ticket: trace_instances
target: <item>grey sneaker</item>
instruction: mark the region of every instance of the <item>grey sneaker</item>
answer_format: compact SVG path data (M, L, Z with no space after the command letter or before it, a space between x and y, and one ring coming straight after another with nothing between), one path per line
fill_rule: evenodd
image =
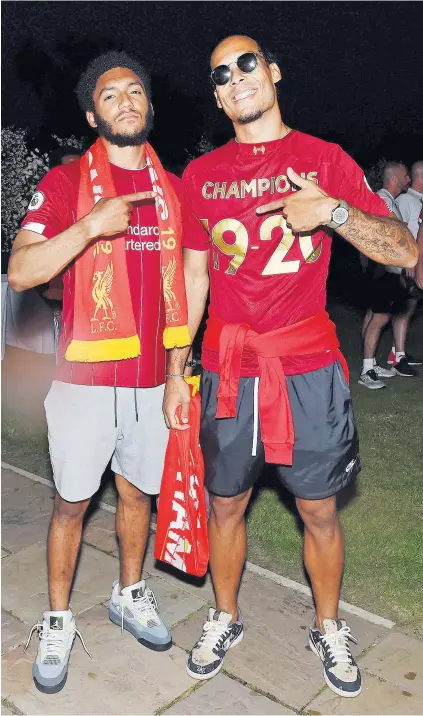
M186 670L191 677L198 680L206 680L217 674L222 667L224 657L227 651L243 639L243 626L242 617L240 611L236 622L232 622L232 614L210 608L208 621L204 623L202 635L189 654Z
M109 619L114 623L121 626L121 630L127 630L136 638L138 642L155 651L166 651L172 647L172 638L166 626L160 618L156 599L152 590L147 587L144 580L127 587L121 591L118 580L114 582L111 598L108 605L109 613Z
M25 648L26 652L34 630L37 630L40 640L36 660L33 667L33 678L36 688L43 693L52 694L57 693L62 690L65 685L68 674L68 664L76 633L80 638L85 651L89 654L82 637L80 633L76 628L75 620L70 610L66 611L46 611L43 615L43 622L35 624L31 629Z
M376 374L378 378L389 378L394 377L395 374L390 370L392 369L386 369L380 366L379 364L375 363L374 366L374 371Z
M385 383L379 379L374 369L369 369L366 373L362 373L358 381L358 384L362 385L372 390L386 388L387 387Z

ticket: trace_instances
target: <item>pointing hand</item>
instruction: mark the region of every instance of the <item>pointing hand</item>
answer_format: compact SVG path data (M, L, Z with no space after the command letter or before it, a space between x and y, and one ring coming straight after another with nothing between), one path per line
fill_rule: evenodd
M291 183L297 186L301 190L260 207L256 210L259 215L282 208L282 213L288 224L294 232L310 231L321 225L325 225L331 221L332 210L338 206L339 201L328 196L325 191L318 186L316 182L304 178L297 174L292 168L287 168L287 176Z

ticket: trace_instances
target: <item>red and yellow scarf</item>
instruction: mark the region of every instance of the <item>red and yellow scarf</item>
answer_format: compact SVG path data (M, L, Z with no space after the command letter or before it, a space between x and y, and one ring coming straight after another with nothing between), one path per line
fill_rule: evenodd
M96 362L122 360L139 356L142 350L133 315L125 253L125 234L110 240L100 237L89 245L75 263L76 276L75 282L73 338L68 347L65 356L68 361L81 362ZM166 326L163 337L165 349L189 345L191 341L188 330L187 309L181 247L181 220L179 204L176 194L156 154L147 142L146 147L146 160L156 197L156 207L161 249L161 264L163 291L166 310ZM80 161L81 174L78 199L77 220L87 215L101 198L116 196L108 155L102 142L99 138Z

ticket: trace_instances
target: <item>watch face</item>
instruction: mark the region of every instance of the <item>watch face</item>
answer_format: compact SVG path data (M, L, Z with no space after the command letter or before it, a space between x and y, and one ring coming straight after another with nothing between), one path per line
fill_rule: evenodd
M342 224L345 223L348 218L348 211L345 207L339 206L333 211L332 216L332 220L338 224Z

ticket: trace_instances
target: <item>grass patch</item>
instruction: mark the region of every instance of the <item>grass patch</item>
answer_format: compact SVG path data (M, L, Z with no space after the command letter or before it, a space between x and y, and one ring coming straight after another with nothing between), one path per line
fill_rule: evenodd
M351 386L355 413L359 429L362 470L357 483L357 492L340 511L346 542L346 563L342 594L343 599L392 619L402 626L423 636L423 559L422 540L423 518L422 481L423 371L415 379L391 378L385 390L371 391L357 385L359 369L361 365L360 342L360 315L356 310L343 308L333 312L342 346L351 368ZM302 534L292 499L276 486L271 476L265 475L263 488L259 492L251 508L248 521L249 545L249 559L288 577L306 582L301 560ZM421 312L410 329L409 351L418 354L423 330L423 316ZM383 339L380 353L382 365L389 349L390 335L387 331Z

